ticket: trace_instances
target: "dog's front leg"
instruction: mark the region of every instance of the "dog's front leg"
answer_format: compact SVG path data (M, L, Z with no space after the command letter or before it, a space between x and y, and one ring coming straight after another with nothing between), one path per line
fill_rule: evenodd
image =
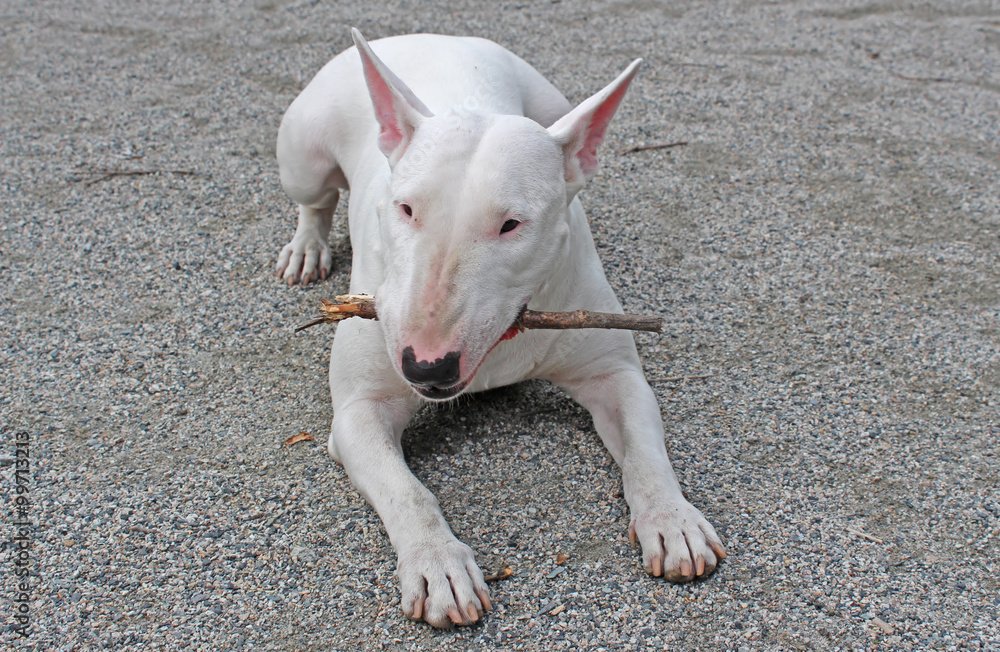
M479 619L484 611L490 609L489 593L471 548L457 539L450 530L435 498L410 471L404 460L398 435L412 413L405 402L363 398L337 410L333 422L331 451L339 457L354 485L381 517L398 558L397 569L402 596L402 610L408 617L424 620L436 627L471 624Z
M667 455L661 416L655 396L644 377L636 359L634 365L571 383L561 383L577 401L591 412L599 435L622 470L625 496L631 511L630 540L637 539L642 547L644 567L650 573L678 583L711 573L726 554L721 541L711 524L684 497Z
M343 464L353 484L379 514L398 557L397 570L401 590L402 610L410 618L424 620L436 627L472 624L491 608L488 590L471 548L457 539L451 531L434 496L412 473L405 463L400 442L402 431L420 404L420 399L403 385L400 393L400 381L380 366L358 368L358 357L369 362L378 356L363 338L348 338L348 331L363 328L349 320L338 327L331 363L331 386L334 396L334 415L329 446L329 453Z

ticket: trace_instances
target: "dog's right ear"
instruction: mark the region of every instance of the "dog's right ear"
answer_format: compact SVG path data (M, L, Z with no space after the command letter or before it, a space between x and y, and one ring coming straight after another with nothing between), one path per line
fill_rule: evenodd
M388 159L390 167L394 167L405 151L421 121L433 115L430 111L396 75L376 56L367 42L358 29L352 27L352 35L362 60L364 73L374 108L376 119L380 127L378 142L379 148Z

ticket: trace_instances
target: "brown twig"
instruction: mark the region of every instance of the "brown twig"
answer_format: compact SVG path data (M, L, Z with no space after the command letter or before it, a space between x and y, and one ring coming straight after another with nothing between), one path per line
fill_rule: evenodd
M852 534L863 538L879 544L884 544L883 540L877 537L871 535L859 530L849 527L845 527L845 530Z
M544 312L527 310L515 321L514 326L521 330L534 329L568 329L591 328L637 330L651 332L661 332L663 318L654 316L640 316L579 310L568 312Z
M497 573L484 577L484 581L488 583L507 580L514 575L512 568L506 566L505 568L498 570Z
M377 319L374 296L360 294L358 295L337 295L334 303L326 299L321 299L321 304L319 308L321 314L320 318L294 329L298 332L316 325L326 323L334 323L352 317L359 317L365 319Z
M959 80L955 80L943 77L924 77L907 75L900 73L898 73L890 69L887 69L890 75L899 79L907 81L935 83L963 83Z
M209 176L193 170L179 169L165 169L161 170L155 169L141 169L139 170L101 170L93 173L99 175L96 178L86 181L85 185L90 186L103 181L119 176L135 176L150 175L164 173L192 176Z
M619 155L624 155L637 152L658 149L665 149L685 146L689 143L686 141L675 141L677 142L660 143L645 145L639 145L628 148L621 151Z
M657 317L639 316L581 310L566 312L546 312L526 310L515 321L512 326L522 331L530 329L571 329L592 328L636 330L661 333L663 318ZM374 296L366 295L341 295L336 297L336 303L323 299L320 307L321 317L294 330L297 332L321 323L333 323L352 317L359 317L367 319L377 319Z
M716 374L702 374L698 375L677 376L667 377L650 378L649 383L674 382L696 380L709 378L714 376Z

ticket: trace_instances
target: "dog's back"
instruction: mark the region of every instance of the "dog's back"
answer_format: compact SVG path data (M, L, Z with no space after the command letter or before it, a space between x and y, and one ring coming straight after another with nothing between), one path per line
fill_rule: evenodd
M434 114L457 108L488 113L523 115L547 127L570 110L570 104L556 88L522 59L493 42L482 38L416 34L385 38L371 43L373 50L414 92ZM297 203L308 205L315 203L319 188L329 181L326 167L335 161L338 172L334 181L341 188L346 188L358 165L365 164L364 156L378 129L356 47L351 47L338 55L324 66L285 113L279 134L278 158L285 190ZM317 144L324 144L333 151L317 150Z

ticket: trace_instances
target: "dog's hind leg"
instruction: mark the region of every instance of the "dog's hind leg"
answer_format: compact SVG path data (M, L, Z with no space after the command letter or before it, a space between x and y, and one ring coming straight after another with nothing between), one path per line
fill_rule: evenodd
M275 268L275 273L291 285L298 281L304 285L316 279L325 280L332 266L332 256L328 241L339 192L334 191L332 206L319 208L299 204L299 216L295 234L290 242L281 249Z
M282 122L278 137L277 152L282 186L288 195L300 205L296 231L291 241L281 250L274 271L290 285L298 281L304 285L316 279L325 279L333 265L328 239L341 190L349 187L344 174L321 135L312 131L316 127L293 102Z

